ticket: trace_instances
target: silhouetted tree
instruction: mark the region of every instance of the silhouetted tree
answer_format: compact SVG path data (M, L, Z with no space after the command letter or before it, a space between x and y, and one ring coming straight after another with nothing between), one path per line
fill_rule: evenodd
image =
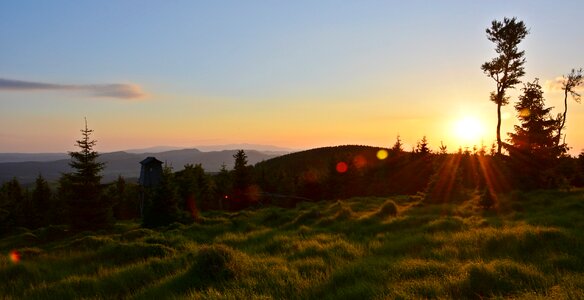
M524 51L519 51L517 46L526 36L528 32L523 21L517 21L516 18L505 18L502 22L496 20L492 21L491 27L486 29L487 38L496 45L495 50L498 55L490 61L483 64L481 68L487 76L492 78L496 83L496 91L492 92L489 99L497 104L497 154L501 154L502 143L500 134L501 122L501 107L508 104L508 98L506 95L506 90L513 87L520 82L520 78L525 74L523 65L525 64Z
M204 169L201 164L191 165L193 164L187 164L182 171L175 173L176 181L178 185L179 193L182 199L181 208L191 213L194 218L198 218L198 214L199 208L204 204L208 207L207 201L209 198L209 181Z
M443 144L442 140L440 143L439 149L439 153L443 155L447 154L447 146Z
M417 145L415 149L415 153L422 155L426 155L431 153L431 151L428 146L428 142L426 136L422 136L424 137L419 141L418 140Z
M33 208L32 218L31 222L34 227L39 227L47 225L51 222L50 221L48 213L50 209L51 203L52 193L47 181L39 174L35 181L35 185L31 195L32 199L31 200Z
M71 159L70 166L73 168L74 172L62 175L68 178L64 182L70 185L63 187L69 190L67 202L69 207L69 218L70 224L76 229L96 229L105 227L111 224L111 204L102 197L102 188L100 182L102 176L100 174L105 164L97 161L99 154L93 149L97 141L90 138L93 130L88 129L86 120L85 123L85 128L81 130L82 138L76 141L76 145L81 149L75 152L69 152Z
M14 178L2 184L0 188L0 233L5 233L17 226L22 226L25 218L23 216L23 208L26 197L26 193L16 178Z
M391 150L394 154L398 154L403 153L403 144L401 140L400 135L397 135L396 141L392 147Z
M179 209L178 205L180 198L177 187L174 181L174 176L170 167L165 166L159 183L155 186L153 191L146 199L144 215L142 222L142 226L149 228L164 226L175 222L184 221L185 213Z
M139 190L140 188L137 183L127 182L125 178L119 175L116 180L108 186L106 193L107 197L112 204L112 209L113 215L116 220L125 220L134 219L140 217L139 202L140 197Z
M232 184L232 180L229 172L227 169L225 164L222 164L220 171L218 174L214 176L214 185L213 190L215 197L218 201L218 209L224 209L231 196Z
M479 204L483 209L488 210L492 208L496 205L496 196L492 194L494 193L488 189L490 188L484 188L484 189L480 196L479 200Z
M562 88L564 92L564 103L565 109L563 115L560 115L558 119L561 119L561 123L558 129L556 145L560 146L562 135L561 137L561 132L564 127L566 121L568 108L567 104L568 94L570 94L576 103L580 103L581 95L575 91L576 87L582 84L584 78L583 73L584 70L581 68L577 70L573 69L572 68L571 73L564 77L564 81L562 85Z
M554 119L550 116L551 107L545 107L543 92L539 84L537 78L531 83L524 84L523 93L519 98L519 102L515 105L520 123L520 125L515 125L515 133L509 133L511 144L505 144L512 160L516 165L515 169L519 176L527 176L527 178L521 178L521 183L526 184L528 188L539 187L547 187L545 182L550 179L545 177L551 175L546 173L552 168L555 160L565 151L565 147L556 145L555 138L555 133L558 128L558 121Z
M235 160L233 172L233 199L231 200L238 202L237 208L243 207L247 205L249 200L248 189L251 183L251 173L249 168L247 165L247 156L244 150L238 150L233 156Z

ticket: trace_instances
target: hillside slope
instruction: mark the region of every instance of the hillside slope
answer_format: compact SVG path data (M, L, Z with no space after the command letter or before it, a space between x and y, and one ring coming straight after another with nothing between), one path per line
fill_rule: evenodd
M416 299L423 298L464 299L503 298L524 299L584 299L584 190L569 192L543 191L502 195L496 211L484 212L477 206L478 197L474 196L459 204L423 205L416 197L360 198L331 202L303 203L294 209L268 208L231 213L211 212L204 215L200 224L186 225L175 224L160 230L141 229L134 223L120 223L110 232L72 234L61 227L43 228L0 239L0 250L8 254L0 258L0 294L17 299L71 299L75 298L118 299L260 299Z

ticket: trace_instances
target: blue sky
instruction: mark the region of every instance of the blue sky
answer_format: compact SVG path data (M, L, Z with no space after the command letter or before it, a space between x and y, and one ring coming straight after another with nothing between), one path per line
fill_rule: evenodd
M70 151L86 115L103 151L160 145L192 146L208 144L245 143L275 144L283 147L302 148L340 144L391 145L398 133L411 145L426 134L434 148L444 140L452 149L482 142L490 144L494 138L495 106L487 100L494 85L480 70L480 65L494 56L493 45L486 39L484 31L493 19L516 16L527 24L531 31L521 47L526 50L526 81L538 77L543 84L584 64L582 56L584 28L579 21L584 4L579 1L166 1L2 1L0 5L0 79L57 85L61 87L42 90L0 90L0 152ZM566 140L578 151L584 147L584 136L575 129L584 121L584 108L572 101ZM452 124L466 115L479 120L485 128L472 139L462 140L453 133ZM562 108L561 94L551 90L546 93L549 105ZM512 117L504 121L504 132L510 131L514 122ZM126 97L120 89L145 97ZM505 108L508 115L515 115L511 104Z

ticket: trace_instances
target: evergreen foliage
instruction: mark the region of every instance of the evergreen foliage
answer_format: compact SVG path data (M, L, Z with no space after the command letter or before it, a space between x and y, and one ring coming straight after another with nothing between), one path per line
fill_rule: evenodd
M51 207L52 193L48 183L40 174L35 181L34 189L33 189L31 197L31 201L33 206L32 217L30 221L32 228L36 228L50 224L50 217L48 213Z
M423 156L431 153L431 149L430 151L429 146L426 136L422 136L424 137L419 141L418 141L415 149L415 153Z
M174 181L174 175L169 167L165 167L160 181L153 189L153 191L147 196L144 215L142 222L142 226L149 228L153 228L168 225L175 222L185 221L186 214L178 208L180 200L178 189Z
M404 152L403 145L402 141L401 140L400 135L397 135L396 140L394 144L391 149L391 152L394 154L399 154Z
M523 93L519 98L519 102L514 106L517 112L520 125L515 125L515 133L509 133L509 137L510 144L505 146L509 152L510 158L520 182L524 188L544 188L553 186L555 180L555 176L552 172L559 156L566 151L565 145L557 145L555 135L558 128L558 121L552 118L550 114L552 107L546 107L542 89L537 79L532 82L524 85Z
M25 219L23 216L23 206L26 199L26 193L16 178L13 179L4 183L0 188L0 234L4 234L8 232L16 226L22 226Z
M496 196L488 189L490 188L485 188L481 194L479 200L479 204L483 209L488 210L492 208L496 205Z
M104 167L104 163L98 161L99 155L94 149L97 141L90 138L94 130L89 130L85 121L85 128L81 130L82 138L76 141L76 145L81 149L75 152L69 152L71 159L70 165L74 171L62 176L66 178L62 183L62 189L67 190L66 195L66 199L69 211L69 222L72 227L77 230L105 228L111 224L111 204L102 197L102 187L100 181L102 176L100 174Z
M236 154L233 155L234 159L233 180L233 194L232 203L235 209L246 207L249 203L250 199L249 190L251 183L251 169L248 165L247 156L244 150L238 150Z

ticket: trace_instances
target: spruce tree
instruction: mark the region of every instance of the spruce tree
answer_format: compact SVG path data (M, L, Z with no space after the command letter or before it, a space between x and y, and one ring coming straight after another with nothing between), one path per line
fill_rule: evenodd
M47 181L39 174L35 181L35 185L31 195L32 199L33 212L32 214L33 218L30 222L32 223L33 227L39 227L49 225L50 221L49 215L51 196L52 198L52 193Z
M237 202L235 206L236 209L245 207L249 201L248 189L250 185L251 181L251 173L247 164L247 156L244 150L238 150L233 156L235 160L233 174L233 200Z
M556 136L555 134L559 127L558 120L552 118L550 114L552 107L546 107L542 89L536 78L532 83L526 83L523 89L523 94L519 97L519 101L515 106L520 123L520 125L515 125L515 133L509 133L509 137L510 144L505 145L508 151L518 176L520 176L519 181L526 188L543 188L549 186L552 174L550 173L558 157L565 152L565 146L556 144Z
M169 225L175 222L186 221L186 212L180 210L178 206L180 198L173 174L171 168L165 166L159 183L155 187L153 191L149 196L145 205L145 211L142 223L142 227L152 228Z
M88 229L96 229L106 227L111 223L111 204L102 197L102 187L100 183L102 177L100 174L104 167L104 163L98 161L99 155L94 149L97 141L91 139L92 130L88 129L87 124L85 120L85 128L81 130L82 138L76 141L76 146L80 148L80 151L70 152L71 160L70 165L74 171L63 175L67 180L61 181L68 186L61 187L67 190L67 201L69 212L69 222L73 229L81 230Z

